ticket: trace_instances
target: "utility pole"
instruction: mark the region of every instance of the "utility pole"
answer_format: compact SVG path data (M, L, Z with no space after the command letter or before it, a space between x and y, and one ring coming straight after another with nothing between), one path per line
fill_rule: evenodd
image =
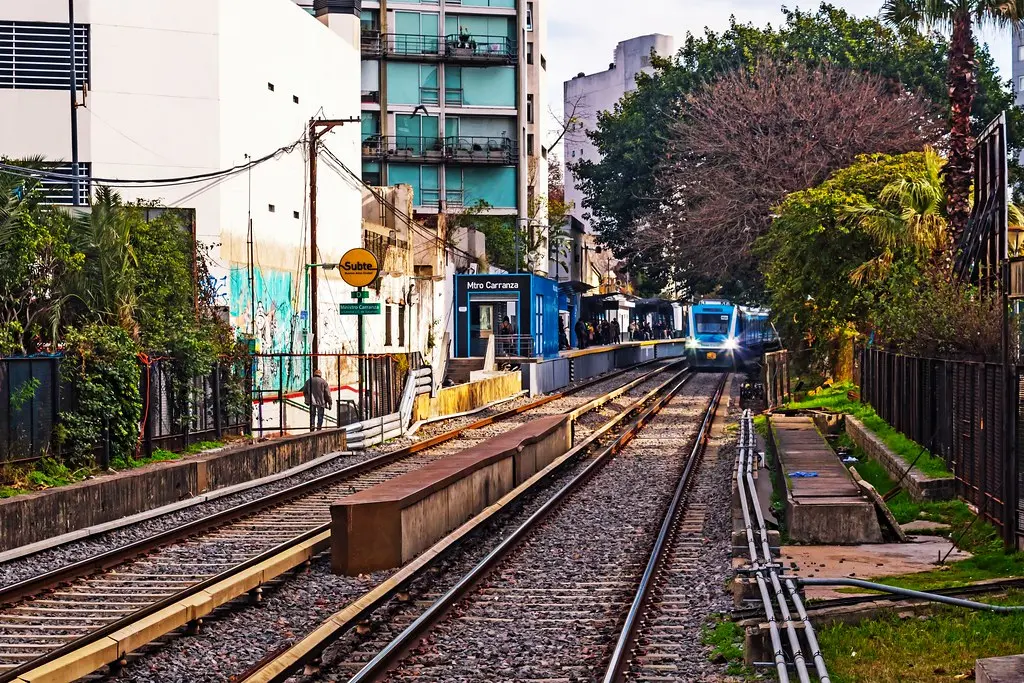
M358 117L351 117L344 119L310 119L308 131L308 144L310 187L310 212L309 263L319 262L317 240L318 221L317 216L317 166L320 138L335 127L350 123L357 123L362 120ZM318 276L317 269L312 269L309 286L310 304L309 316L312 335L313 368L316 369L319 350L318 321Z
M78 207L80 203L79 156L77 106L76 39L76 33L74 15L74 0L68 0L69 28L69 80L71 127L72 169L72 205Z

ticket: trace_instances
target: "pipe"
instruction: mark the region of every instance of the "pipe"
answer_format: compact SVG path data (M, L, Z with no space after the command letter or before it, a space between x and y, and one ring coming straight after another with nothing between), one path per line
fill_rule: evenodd
M759 567L760 563L758 554L753 539L753 534L746 489L743 474L749 460L749 447L745 444L747 427L749 420L749 413L745 413L741 425L742 430L740 452L737 469L736 481L748 542L748 547L751 554L751 560L755 566L755 574L769 626L771 639L774 652L774 659L780 683L789 683L789 675L785 659L781 638L768 591L763 575L763 569Z
M806 578L797 578L796 580L800 585L839 586L857 587L934 602L972 609L1006 614L1024 611L1024 606L1008 606L988 604L936 594L907 589L856 579Z

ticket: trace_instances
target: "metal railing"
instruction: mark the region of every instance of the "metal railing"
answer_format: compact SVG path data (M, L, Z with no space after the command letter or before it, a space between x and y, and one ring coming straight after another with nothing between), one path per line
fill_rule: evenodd
M0 360L0 462L32 461L48 454L54 444L54 433L61 407L60 356L5 357Z
M494 335L495 343L495 356L505 358L510 357L531 358L535 356L534 349L534 338L530 335Z
M407 160L444 161L453 163L514 165L518 158L517 144L506 136L461 136L437 137L403 136L369 136L362 143L363 157L396 160Z
M944 460L954 477L956 494L975 505L983 517L1001 529L1005 540L1013 545L1024 538L1024 503L1020 495L1021 485L1011 475L1020 468L1012 467L1022 451L1015 443L1006 441L1006 427L1012 427L1018 441L1024 436L1024 378L1018 367L1008 379L1001 364L916 357L872 349L863 349L860 354L861 400L871 406L891 426ZM1007 395L1008 384L1014 389Z
M518 52L515 40L506 36L461 34L437 35L428 35L393 33L383 33L373 30L364 30L361 34L361 52L365 58L411 58L419 60L425 58L443 59L453 61L493 63L514 63L518 58Z

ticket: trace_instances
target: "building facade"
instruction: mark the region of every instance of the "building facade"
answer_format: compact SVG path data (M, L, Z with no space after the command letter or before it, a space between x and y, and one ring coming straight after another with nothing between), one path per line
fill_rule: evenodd
M636 89L636 77L640 72L651 73L651 52L666 57L674 54L674 38L659 33L630 39L619 43L615 51L615 61L610 64L608 70L589 75L583 73L564 83L564 110L567 124L570 128L564 139L565 182L566 200L573 205L572 215L583 224L586 232L591 233L591 226L583 205L583 196L572 166L584 160L598 162L601 155L585 133L596 130L599 113L612 110L624 95Z
M1012 80L1017 106L1024 106L1024 33L1017 30L1011 31L1012 51Z
M527 213L527 45L533 43L532 3L519 0L390 0L314 0L312 8L317 17L344 6L358 11L361 23L362 177L369 185L408 185L413 188L414 210L420 216L487 206L485 212L525 220Z
M75 0L78 119L83 205L96 184L112 185L127 201L146 200L193 211L195 237L210 248L211 272L220 301L239 333L253 335L261 352L300 353L312 347L308 290L311 263L337 261L348 248L361 246L361 191L339 171L322 168L317 180L320 231L316 254L310 254L308 164L304 139L311 117L358 118L358 16L337 16L330 28L286 0ZM64 0L0 0L0 43L7 39L12 47L0 55L0 91L0 155L14 160L41 154L67 173L72 156L69 58L68 3ZM336 274L318 271L321 284L318 304L321 352L355 351L355 321L340 316L337 305L349 295ZM339 126L322 141L323 148L357 173L360 163L358 123ZM207 180L151 186L124 185L110 180L179 178L213 173ZM267 159L241 172L220 173L263 158ZM62 201L70 200L67 185L52 188Z

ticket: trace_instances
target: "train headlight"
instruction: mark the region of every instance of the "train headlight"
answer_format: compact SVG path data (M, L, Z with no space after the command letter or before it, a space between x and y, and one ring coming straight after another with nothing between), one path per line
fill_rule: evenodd
M686 340L686 346L690 348L696 348L700 345L699 344L698 340L694 338L690 338Z
M725 341L724 346L725 350L734 350L738 349L739 345L738 340L734 338L730 338Z

